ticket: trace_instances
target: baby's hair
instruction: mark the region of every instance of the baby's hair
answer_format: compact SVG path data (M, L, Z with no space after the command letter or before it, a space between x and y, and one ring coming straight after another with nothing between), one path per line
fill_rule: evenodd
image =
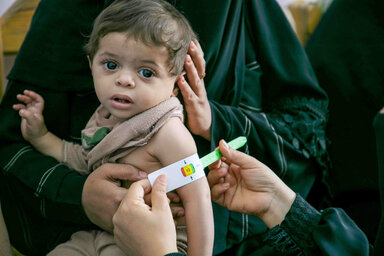
M84 46L91 61L92 61L99 48L100 39L110 33L115 32L126 33L128 37L132 37L136 40L150 46L163 46L168 50L169 56L167 62L170 74L176 76L182 72L186 55L191 41L197 38L187 19L172 5L165 1L161 0L116 0L110 6L103 10L95 20L93 29L88 43Z

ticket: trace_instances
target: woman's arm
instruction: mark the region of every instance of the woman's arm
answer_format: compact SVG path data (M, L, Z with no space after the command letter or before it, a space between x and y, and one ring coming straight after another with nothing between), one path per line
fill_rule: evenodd
M319 212L304 200L300 195L296 195L272 170L256 159L241 152L229 148L222 140L219 146L224 159L210 166L211 172L207 175L211 188L213 201L232 210L257 216L270 228L263 242L276 250L276 255L333 255L344 254L353 255L369 255L369 244L365 235L358 227L345 213L342 209L329 208ZM253 249L248 249L247 253L251 253Z
M306 255L338 255L342 254L351 255L359 255L366 256L370 255L371 247L365 234L343 210L339 208L328 208L319 212L299 195L297 195L295 200L292 205L290 210L280 225L273 228L269 231L265 240L267 244L272 245L285 256L288 252L287 247L294 251L301 251ZM279 241L284 241L287 243L277 242ZM286 245L290 244L291 248Z

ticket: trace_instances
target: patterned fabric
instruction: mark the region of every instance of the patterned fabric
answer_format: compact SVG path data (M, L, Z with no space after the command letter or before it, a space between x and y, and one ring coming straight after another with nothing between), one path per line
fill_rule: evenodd
M317 255L307 253L313 251L313 248L316 248L315 242L310 234L311 234L320 221L321 214L304 200L299 194L297 196L291 208L284 221L280 225L283 230L289 234L296 243L300 245L301 250L307 255Z
M308 256L325 255L357 255L366 256L370 255L370 246L366 236L342 209L334 208L328 208L319 212L315 209L298 194L283 222L268 231L265 237L264 242L276 250L273 255L304 255Z

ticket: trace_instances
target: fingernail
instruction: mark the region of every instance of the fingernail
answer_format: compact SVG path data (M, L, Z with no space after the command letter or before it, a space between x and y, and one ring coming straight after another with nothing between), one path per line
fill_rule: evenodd
M192 60L189 54L188 56L187 54L186 59L187 57L187 62L190 63L192 62Z
M146 178L147 177L147 173L142 171L139 171L139 176L142 178Z
M190 48L193 49L196 47L194 42L192 41L191 40Z
M222 140L223 147L227 150L229 150L229 146L226 142L225 140Z
M180 78L180 82L184 83L185 81L185 79L182 75Z
M227 189L228 187L229 189L230 184L228 183L224 183L222 184L223 188Z
M160 182L160 183L164 184L167 184L167 175L163 174L158 177L158 178Z

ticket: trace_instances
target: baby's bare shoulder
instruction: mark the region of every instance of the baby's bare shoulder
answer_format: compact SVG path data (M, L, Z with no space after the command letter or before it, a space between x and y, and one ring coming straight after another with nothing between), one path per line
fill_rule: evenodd
M183 124L179 118L172 118L167 121L153 138L151 145L151 153L155 155L164 165L168 165L191 155L197 152L196 146L192 136L187 127Z

